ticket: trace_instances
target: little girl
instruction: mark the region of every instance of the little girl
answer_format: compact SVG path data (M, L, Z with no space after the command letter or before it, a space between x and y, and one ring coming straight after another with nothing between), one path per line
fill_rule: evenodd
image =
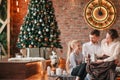
M77 79L75 80L79 80L80 77L82 75L79 73L79 69L80 71L82 66L80 66L82 63L84 59L83 60L83 56L81 52L81 48L80 41L78 40L73 40L69 42L68 47L67 59L66 64L66 68L68 73L74 76L79 76L75 78ZM79 67L78 68L78 66L79 66ZM77 68L77 69L76 70L76 68ZM74 69L74 70L73 71L73 69ZM80 76L79 75L80 74Z

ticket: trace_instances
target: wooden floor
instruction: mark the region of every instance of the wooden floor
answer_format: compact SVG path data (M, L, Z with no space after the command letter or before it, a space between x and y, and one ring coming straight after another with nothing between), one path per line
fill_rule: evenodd
M34 75L26 79L27 80L48 80L48 78L46 72L41 72L41 73Z
M46 73L40 73L35 75L34 75L26 79L27 80L48 80L48 78ZM117 80L120 80L120 77L118 77Z

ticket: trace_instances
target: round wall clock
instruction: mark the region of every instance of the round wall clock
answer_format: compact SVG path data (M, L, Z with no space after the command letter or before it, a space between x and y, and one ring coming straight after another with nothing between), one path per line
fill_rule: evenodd
M101 30L108 28L112 25L116 18L116 10L113 4L113 3L108 0L93 0L89 1L85 8L84 14L85 18L85 19L89 25L93 28Z

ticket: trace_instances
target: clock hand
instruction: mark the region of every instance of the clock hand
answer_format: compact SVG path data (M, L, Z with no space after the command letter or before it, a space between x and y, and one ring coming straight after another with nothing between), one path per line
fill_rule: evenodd
M98 7L99 11L98 13L101 17L103 14L101 10L101 5L102 1L100 0L98 0L98 2L100 7L99 9Z

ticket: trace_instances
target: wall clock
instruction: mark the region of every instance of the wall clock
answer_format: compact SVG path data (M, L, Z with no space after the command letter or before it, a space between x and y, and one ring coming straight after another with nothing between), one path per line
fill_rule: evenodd
M89 1L85 8L84 14L85 18L85 19L89 25L93 28L101 30L108 28L112 25L116 18L116 11L115 7L111 1L107 0L93 0Z

